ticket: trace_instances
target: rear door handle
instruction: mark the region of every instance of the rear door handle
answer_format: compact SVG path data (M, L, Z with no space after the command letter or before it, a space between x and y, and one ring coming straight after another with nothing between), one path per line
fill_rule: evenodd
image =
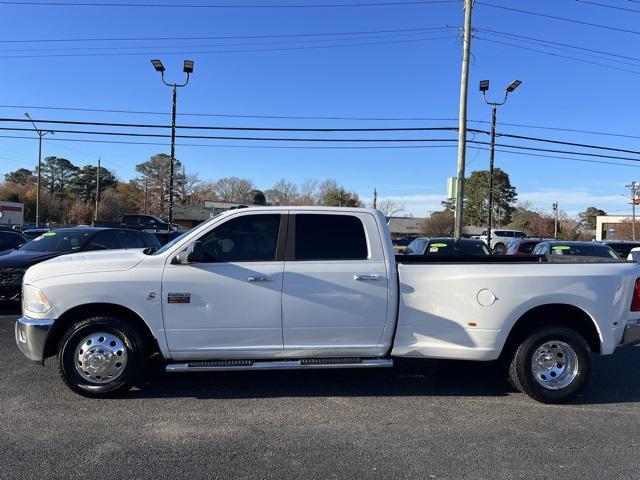
M354 275L354 280L359 281L376 281L380 279L380 275L374 274L358 274Z
M273 281L270 277L264 276L249 276L247 279L248 282L269 282Z

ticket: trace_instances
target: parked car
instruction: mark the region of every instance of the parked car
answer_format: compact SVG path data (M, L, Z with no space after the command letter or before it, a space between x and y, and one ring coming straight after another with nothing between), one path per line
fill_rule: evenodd
M457 240L451 237L431 238L422 237L413 241L407 248L406 255L454 255L458 256L467 255L492 255L485 243L480 240L462 238Z
M17 232L6 230L0 230L0 252L8 250L13 250L28 242L24 236Z
M28 269L24 279L23 316L16 322L16 343L27 358L39 362L56 354L61 377L70 388L83 395L97 397L124 392L144 374L149 355L162 360L168 372L390 367L396 357L459 359L485 361L503 358L510 363L511 378L516 387L540 402L557 403L572 399L582 390L590 374L591 351L608 356L620 345L640 342L640 268L633 263L572 264L541 261L540 257L482 256L470 257L394 256L385 216L377 210L328 207L257 207L224 212L153 253L138 250L73 254L42 262Z
M43 261L69 253L113 249L142 249L151 247L159 248L160 244L153 234L133 230L83 227L81 228L67 228L48 231L17 249L3 252L0 256L0 300L18 300L20 293L21 285L24 273L28 268Z
M536 246L544 240L538 238L518 238L510 242L505 253L507 255L526 255L531 254Z
M491 234L491 243L489 246L490 250L497 254L503 254L505 253L510 242L517 238L525 238L527 233L517 230L495 229L497 230L492 229ZM479 238L488 244L488 233L485 229Z
M409 245L410 243L416 239L416 237L414 236L404 236L392 240L394 246L405 247Z
M620 260L620 258L613 249L606 245L597 242L561 241L543 241L536 246L533 252L533 255L583 257L589 259L616 260Z
M631 251L635 248L640 247L640 242L629 241L611 240L606 240L599 243L607 245L611 248L617 253L620 258L626 259Z
M28 241L32 240L38 237L51 230L50 228L31 228L23 231L22 234Z

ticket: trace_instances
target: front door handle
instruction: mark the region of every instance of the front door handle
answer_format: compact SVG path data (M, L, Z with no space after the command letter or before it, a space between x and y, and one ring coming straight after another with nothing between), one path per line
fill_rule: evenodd
M273 281L270 277L264 276L249 276L247 279L248 282L269 282Z
M380 279L380 275L374 274L358 274L354 275L354 280L359 281L376 281Z

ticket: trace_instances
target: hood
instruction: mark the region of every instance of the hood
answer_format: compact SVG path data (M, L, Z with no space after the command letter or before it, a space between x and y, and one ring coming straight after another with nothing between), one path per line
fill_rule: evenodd
M41 262L55 257L61 255L59 252L34 251L12 250L6 250L0 253L0 268L27 268Z
M50 277L80 273L86 273L105 272L127 270L134 267L146 257L142 250L107 250L82 253L67 254L39 263L28 269L25 275L25 283L29 283L46 278Z

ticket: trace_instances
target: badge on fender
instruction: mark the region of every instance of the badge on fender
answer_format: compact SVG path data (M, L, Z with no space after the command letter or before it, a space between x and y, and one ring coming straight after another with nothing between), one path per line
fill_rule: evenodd
M167 298L167 303L172 304L186 304L190 303L190 293L168 293Z

